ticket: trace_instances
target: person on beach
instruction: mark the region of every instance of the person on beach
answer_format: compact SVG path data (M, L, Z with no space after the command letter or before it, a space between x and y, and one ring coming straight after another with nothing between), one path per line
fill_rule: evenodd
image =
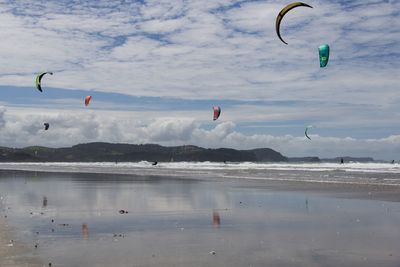
M344 159L342 157L341 160L340 164L344 164Z

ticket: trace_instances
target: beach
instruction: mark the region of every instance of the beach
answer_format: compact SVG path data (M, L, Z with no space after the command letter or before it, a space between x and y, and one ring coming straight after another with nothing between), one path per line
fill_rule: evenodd
M14 229L10 226L9 226L7 221L3 216L0 219L0 266L5 267L17 267L21 266L34 267L42 267L43 265L38 256L33 254L34 250L19 240L14 239L16 235L13 233Z
M152 168L143 163L141 168L136 165L67 164L26 164L22 166L2 164L0 174L1 219L0 224L1 243L7 245L10 239L17 240L12 247L1 246L1 266L56 266L280 266L398 266L400 262L400 230L398 226L400 219L400 188L397 184L398 175L396 166L370 166L363 171L359 165L340 170L336 167L326 170L327 166L263 166L256 168L199 164L196 166L185 164Z

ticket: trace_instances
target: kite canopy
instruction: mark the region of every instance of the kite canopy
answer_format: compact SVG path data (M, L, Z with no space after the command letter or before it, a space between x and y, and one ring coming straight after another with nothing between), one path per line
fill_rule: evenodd
M90 96L86 96L85 99L85 106L88 106L90 102L92 97Z
M48 124L50 123L44 123L45 130L48 130L50 125Z
M36 76L35 85L36 83L36 88L41 92L43 92L41 86L41 81L44 75L48 74L53 75L53 72L43 72Z
M287 13L291 10L297 7L303 6L306 7L313 8L313 7L307 4L300 2L295 2L290 4L289 4L280 11L276 19L276 32L279 38L283 43L288 44L288 43L283 40L280 33L280 25L282 20L286 13Z
M308 131L309 129L315 127L311 125L310 125L306 127L305 131L305 135L310 141L311 139L308 135Z
M319 51L320 67L322 68L327 66L329 60L329 56L330 48L328 44L324 44L324 45L319 46Z
M213 109L214 113L213 118L214 121L218 119L220 115L221 111L220 107L218 106L214 106Z

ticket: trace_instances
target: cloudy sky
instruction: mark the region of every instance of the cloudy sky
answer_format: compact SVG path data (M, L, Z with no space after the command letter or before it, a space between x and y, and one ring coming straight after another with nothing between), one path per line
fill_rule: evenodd
M189 0L128 1L14 0L0 0L0 145L20 147L34 145L59 147L85 142L101 141L135 143L157 143L165 145L192 144L207 147L228 147L244 149L259 147L270 147L290 156L312 155L326 157L346 155L371 156L382 159L400 159L400 87L400 1L359 0L325 1L307 0L314 9L299 7L286 15L281 26L282 36L290 45L283 44L275 34L275 17L288 2L283 1ZM319 68L318 46L327 43L332 48L328 68ZM54 71L54 76L47 75L43 79L43 94L34 88L35 75L42 71ZM222 113L218 121L212 122L212 105L221 105ZM305 125L315 125L311 132L312 142L304 137ZM84 107L83 100L87 94L93 97L89 107ZM49 131L43 132L43 121L51 124Z

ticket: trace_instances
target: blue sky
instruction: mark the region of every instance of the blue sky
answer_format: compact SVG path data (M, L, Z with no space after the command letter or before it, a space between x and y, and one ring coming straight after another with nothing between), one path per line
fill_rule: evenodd
M399 114L399 44L400 38L399 1L308 1L314 8L298 8L286 15L281 25L281 33L289 45L281 43L275 34L275 17L286 3L279 1L236 1L232 0L202 1L2 1L0 8L1 65L0 72L0 145L15 146L37 145L64 146L82 142L103 141L137 143L158 143L166 145L192 144L208 147L230 147L237 148L270 147L290 156L316 155L321 157L342 155L367 156L389 159L400 156ZM331 46L331 57L327 69L319 68L317 47L325 42ZM43 77L43 93L36 91L33 82L36 74L42 71L53 71L55 75ZM212 105L222 106L222 116L216 123L212 121ZM304 127L310 124L314 125L312 143L304 138ZM82 103L86 95L94 96L91 105L86 109ZM41 128L44 121L51 121L51 131L44 133Z

